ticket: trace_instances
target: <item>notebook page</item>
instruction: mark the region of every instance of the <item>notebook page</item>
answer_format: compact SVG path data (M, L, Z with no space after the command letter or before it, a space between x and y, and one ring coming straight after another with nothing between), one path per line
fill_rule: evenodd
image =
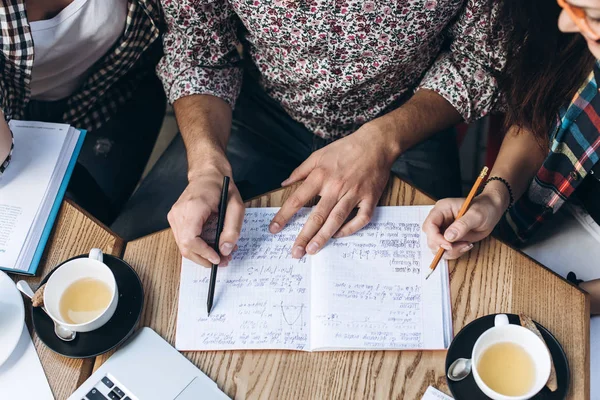
M15 149L11 163L0 180L0 267L8 269L16 268L18 259L50 183L52 175L59 160L67 135L69 126L62 124L53 124L37 122L17 121L12 120L10 125L15 137ZM30 265L22 265L26 270Z
M277 349L307 350L309 343L310 265L308 257L298 260L291 258L291 247L310 210L304 209L277 235L270 234L267 227L278 209L274 208L247 208L238 245L239 249L233 253L233 259L227 267L219 268L212 312L208 317L206 307L210 270L185 259L182 264L176 338L176 349L183 350ZM214 225L203 233L203 237L214 239Z
M443 261L429 280L425 280L433 255L427 246L425 236L421 229L422 223L432 207L428 206L410 207L378 207L370 224L353 236L334 240L323 249L312 261L311 343L314 350L341 349L442 349L447 347L450 328L448 286L442 277L447 276L447 265Z

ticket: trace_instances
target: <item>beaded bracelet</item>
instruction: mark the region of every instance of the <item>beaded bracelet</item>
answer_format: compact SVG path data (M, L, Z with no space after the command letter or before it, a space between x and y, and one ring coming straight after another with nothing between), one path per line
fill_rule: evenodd
M507 211L511 209L514 203L514 199L512 189L509 183L504 179L500 177L494 176L495 177L490 177L484 184L481 189L480 193L481 193L490 181L494 181L495 180L500 182L504 184L508 191L509 195L509 205L507 209Z
M13 132L9 130L10 132L12 141L10 150L9 151L7 158L0 164L0 176L1 176L8 166L11 160L14 147L14 137Z

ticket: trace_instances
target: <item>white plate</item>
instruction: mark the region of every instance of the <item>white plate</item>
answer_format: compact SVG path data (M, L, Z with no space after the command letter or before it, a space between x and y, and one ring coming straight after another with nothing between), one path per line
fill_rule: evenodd
M14 282L4 273L0 270L0 365L2 365L10 356L18 343L23 330L25 315L23 301L20 293L17 289Z

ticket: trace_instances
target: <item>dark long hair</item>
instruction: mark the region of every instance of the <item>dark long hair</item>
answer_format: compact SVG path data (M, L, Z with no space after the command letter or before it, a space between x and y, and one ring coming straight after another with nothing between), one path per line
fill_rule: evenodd
M593 68L594 58L589 51L583 37L579 34L565 34L559 31L557 24L560 8L554 0L504 0L501 13L500 23L507 24L508 36L507 49L508 53L506 66L498 81L507 105L506 126L515 126L532 131L540 143L547 146L549 131L556 121L560 107L567 105Z

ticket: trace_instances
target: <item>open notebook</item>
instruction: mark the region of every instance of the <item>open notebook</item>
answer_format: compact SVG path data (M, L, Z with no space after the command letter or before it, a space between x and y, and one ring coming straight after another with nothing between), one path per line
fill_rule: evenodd
M182 264L176 339L176 349L183 350L281 349L312 351L335 350L434 349L446 349L450 344L452 331L447 262L443 260L429 280L425 280L433 255L427 246L421 226L431 207L379 207L367 227L351 237L334 239L316 255L297 260L290 258L291 246L309 214L311 209L303 209L280 234L273 235L268 232L268 225L277 208L247 208L238 248L229 267L219 268L214 305L211 315L207 317L206 304L210 270L185 259ZM205 232L209 238L214 236L214 232Z
M14 135L15 146L12 161L0 179L0 269L15 273L34 275L60 206L86 133L64 124L11 120L9 125Z

